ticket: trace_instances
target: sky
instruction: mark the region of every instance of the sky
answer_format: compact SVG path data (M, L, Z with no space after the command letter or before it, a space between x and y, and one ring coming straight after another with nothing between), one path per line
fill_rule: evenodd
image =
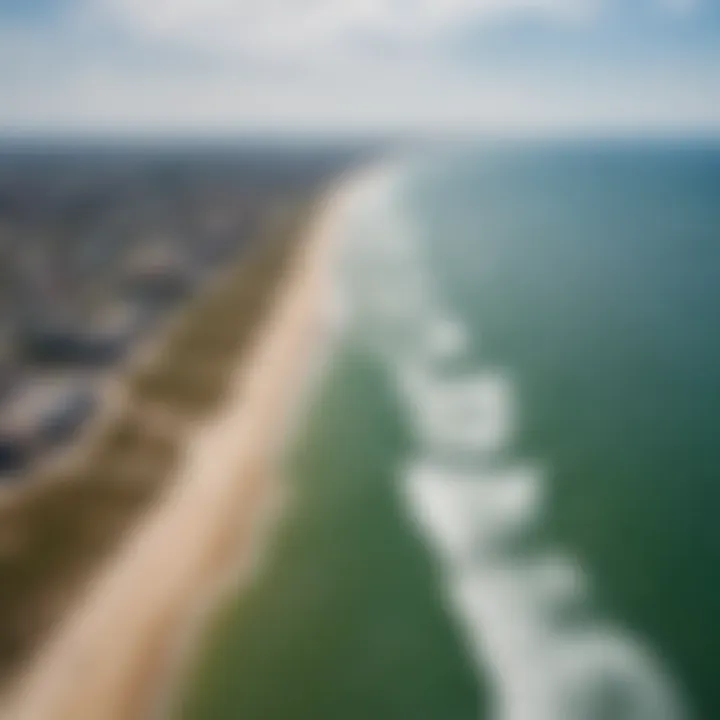
M300 133L447 132L490 134L572 134L595 133L720 134L720 2L716 0L0 0L0 133L81 134L93 133L228 134L259 131Z

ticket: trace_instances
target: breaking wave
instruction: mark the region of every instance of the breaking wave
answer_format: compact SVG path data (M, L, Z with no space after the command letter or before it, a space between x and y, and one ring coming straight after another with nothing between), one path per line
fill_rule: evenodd
M395 165L363 179L346 211L334 282L343 311L344 331L369 352L376 354L396 380L397 392L416 440L417 454L408 460L398 478L409 518L435 558L449 614L454 617L482 676L491 678L494 692L493 717L501 720L681 720L688 716L674 684L644 643L593 615L591 580L571 554L558 549L517 551L517 539L531 536L541 525L549 473L537 463L514 457L512 445L518 409L512 379L507 369L484 367L467 370L468 329L442 301L442 293L421 253L419 231L403 208L405 170Z

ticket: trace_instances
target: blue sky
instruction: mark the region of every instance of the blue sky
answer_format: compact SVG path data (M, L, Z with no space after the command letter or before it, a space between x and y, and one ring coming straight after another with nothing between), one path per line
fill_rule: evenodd
M301 131L433 130L506 134L659 133L720 133L720 8L715 0L0 0L0 131L57 132L225 133L260 130Z

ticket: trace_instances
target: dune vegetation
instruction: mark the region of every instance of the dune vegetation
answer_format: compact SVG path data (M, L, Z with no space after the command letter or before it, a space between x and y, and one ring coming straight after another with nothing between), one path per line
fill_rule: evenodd
M80 596L94 574L142 515L159 502L171 486L185 436L218 406L244 353L249 349L272 304L275 291L300 244L300 233L308 214L309 201L268 204L259 237L249 238L235 263L221 271L215 281L187 304L169 324L153 357L125 375L122 407L77 461L69 467L47 467L21 482L0 505L0 684L7 682L31 660L41 642Z

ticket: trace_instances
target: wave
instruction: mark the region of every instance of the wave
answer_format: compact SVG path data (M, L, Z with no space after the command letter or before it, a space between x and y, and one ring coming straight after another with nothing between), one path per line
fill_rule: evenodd
M397 164L367 175L350 203L334 273L348 332L354 341L379 358L394 380L418 449L397 477L409 518L435 558L448 610L461 628L480 675L491 677L494 693L493 716L502 720L680 720L688 716L681 694L654 655L640 641L593 615L590 581L582 566L569 554L556 549L517 553L516 541L540 528L549 473L538 465L513 456L512 444L518 408L513 383L508 370L493 368L460 371L471 339L465 324L450 311L422 253L421 228L407 209L408 167Z
M478 564L481 558L495 555L524 529L532 525L539 515L544 487L540 471L531 465L504 467L495 470L475 471L450 467L432 460L416 461L407 469L404 484L404 492L411 514L450 567Z

